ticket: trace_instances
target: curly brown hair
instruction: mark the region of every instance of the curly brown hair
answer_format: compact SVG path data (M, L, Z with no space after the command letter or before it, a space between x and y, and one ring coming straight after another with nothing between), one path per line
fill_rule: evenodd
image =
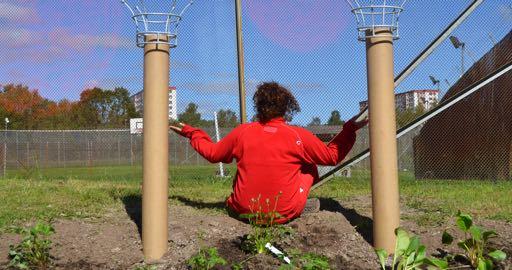
M259 121L264 123L276 117L284 117L286 120L291 121L292 117L295 113L300 112L300 107L297 101L291 92L287 89L276 82L264 82L258 85L255 93L253 97L254 108L257 114L256 116Z

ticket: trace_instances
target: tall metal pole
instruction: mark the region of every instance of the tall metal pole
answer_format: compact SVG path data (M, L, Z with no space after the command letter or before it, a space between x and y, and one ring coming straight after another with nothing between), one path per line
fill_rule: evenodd
M168 96L169 74L169 52L170 46L166 44L147 43L144 47L144 111L143 120L144 124L143 139L143 180L142 203L142 231L143 253L146 261L160 260L167 251L168 243L168 133ZM145 42L166 41L168 36L146 35Z
M214 112L214 120L216 136L216 141L219 142L220 140L220 135L218 121L217 112ZM219 163L220 176L222 177L226 176L224 174L223 164L224 163L220 162Z
M239 99L240 109L240 121L242 124L247 122L246 103L245 78L244 80L244 52L243 43L242 20L242 11L241 0L235 0L236 12L236 24L237 46L238 72Z
M465 43L462 43L461 46L461 77L463 76L465 71L464 62L465 47Z
M399 201L396 130L394 84L393 39L389 28L377 28L373 37L368 36L373 32L368 32L366 42L369 109L369 128L371 156L371 174L374 248L384 248L389 253L394 253L395 237L394 231L399 225L400 220L399 211Z
M3 167L3 177L6 178L6 167L7 159L7 127L8 121L6 118L5 123L4 140L4 144Z

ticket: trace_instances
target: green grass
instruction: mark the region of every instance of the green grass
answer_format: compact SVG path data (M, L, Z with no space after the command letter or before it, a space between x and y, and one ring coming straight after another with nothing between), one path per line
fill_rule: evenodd
M112 209L123 209L123 203L130 199L139 199L142 171L140 167L120 166L116 167L60 168L39 170L29 175L21 171L11 173L11 178L0 180L0 196L2 203L0 210L0 231L11 225L34 219L45 220L62 217L97 217ZM461 181L449 180L415 180L411 173L400 173L401 198L404 205L415 210L413 216L404 216L414 220L421 224L437 224L459 210L469 213L477 217L502 220L512 222L512 197L509 193L512 189L512 181L495 183L487 181L468 180ZM222 212L223 201L231 192L231 178L221 179L215 176L216 166L182 166L170 168L171 179L169 192L170 204L183 204L190 205L203 210ZM354 171L352 178L341 178L333 180L313 192L311 196L333 198L346 201L359 196L370 196L370 173ZM235 169L230 166L231 175Z
M471 214L476 217L508 221L512 223L512 196L510 196L512 188L512 181L501 181L497 182L477 180L438 180L434 179L424 180L416 180L412 173L401 172L400 177L400 194L402 202L409 208L416 210L415 215L406 217L414 220L421 224L438 224L449 216L454 215L459 210ZM352 178L340 178L329 182L323 186L312 192L312 196L337 198L345 200L358 196L371 195L370 173L366 172L359 172L355 171Z

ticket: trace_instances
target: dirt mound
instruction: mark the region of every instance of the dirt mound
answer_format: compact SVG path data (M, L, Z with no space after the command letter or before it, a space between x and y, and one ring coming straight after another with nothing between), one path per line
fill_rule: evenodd
M54 244L51 253L55 260L57 269L133 269L143 261L140 236L140 212L136 206L132 206L118 209L100 219L58 220L54 222L56 233L52 238ZM372 225L367 200L358 201L358 210L331 199L323 199L321 212L303 216L286 225L293 229L293 233L276 244L282 250L298 249L304 252L313 252L327 257L333 269L379 269L377 258L371 245L371 231ZM214 246L218 248L219 254L231 263L239 262L249 257L240 248L240 241L251 229L249 225L231 218L219 211L201 210L185 205L174 205L170 207L169 234L169 251L158 269L187 269L186 260L196 253L203 246ZM501 235L491 244L508 252L509 258L500 268L505 269L512 263L510 257L512 253L512 224L503 222L484 220L476 223L487 228L493 228ZM410 221L404 221L402 225L409 231L421 237L423 243L427 245L429 253L434 254L443 248L439 240L444 227L421 227ZM247 269L276 269L280 264L279 259L266 255L258 255L244 263ZM6 233L0 236L0 265L7 265L9 244L17 243L20 239L17 235Z

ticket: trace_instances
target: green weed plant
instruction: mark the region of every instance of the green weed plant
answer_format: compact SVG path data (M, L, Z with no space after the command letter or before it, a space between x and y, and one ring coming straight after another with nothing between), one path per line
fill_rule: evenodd
M391 270L408 270L419 269L425 264L426 254L426 247L420 243L420 240L418 236L410 236L405 230L401 228L397 228L395 231L396 238L395 249L391 266ZM380 264L383 270L386 270L386 263L388 259L388 253L383 249L377 249L376 252L379 258Z
M227 264L226 260L219 255L217 248L213 247L209 247L207 248L201 248L197 254L193 256L189 259L187 261L188 266L193 270L206 270L213 269L217 266L222 266Z
M248 220L252 227L251 233L246 236L241 245L242 250L255 254L260 254L268 252L265 246L268 243L272 243L279 234L281 226L274 221L282 216L276 211L278 200L282 193L279 193L275 198L273 207L271 207L269 198L265 199L265 205L262 205L261 200L261 194L256 198L251 199L250 209L251 213L239 215L240 217Z
M488 243L489 240L498 236L498 234L493 230L486 230L473 224L473 218L468 214L462 213L459 211L456 216L456 227L464 233L464 238L457 241L457 246L463 250L464 254L457 254L450 256L444 259L447 261L459 255L469 261L472 267L479 270L489 270L494 269L494 262L505 260L507 256L503 251L489 248ZM454 238L449 232L445 230L442 236L442 243L446 245L452 245Z
M53 227L49 224L43 223L38 223L31 228L16 228L15 232L23 236L23 238L21 242L15 246L10 245L9 256L10 260L9 267L12 267L16 269L48 269L52 266L52 262L50 254L50 251L52 243L49 238L55 231Z
M330 270L331 268L329 264L329 259L325 256L310 252L304 253L298 250L293 250L288 254L291 260L291 264L282 264L277 270L294 270L298 269L307 270Z

